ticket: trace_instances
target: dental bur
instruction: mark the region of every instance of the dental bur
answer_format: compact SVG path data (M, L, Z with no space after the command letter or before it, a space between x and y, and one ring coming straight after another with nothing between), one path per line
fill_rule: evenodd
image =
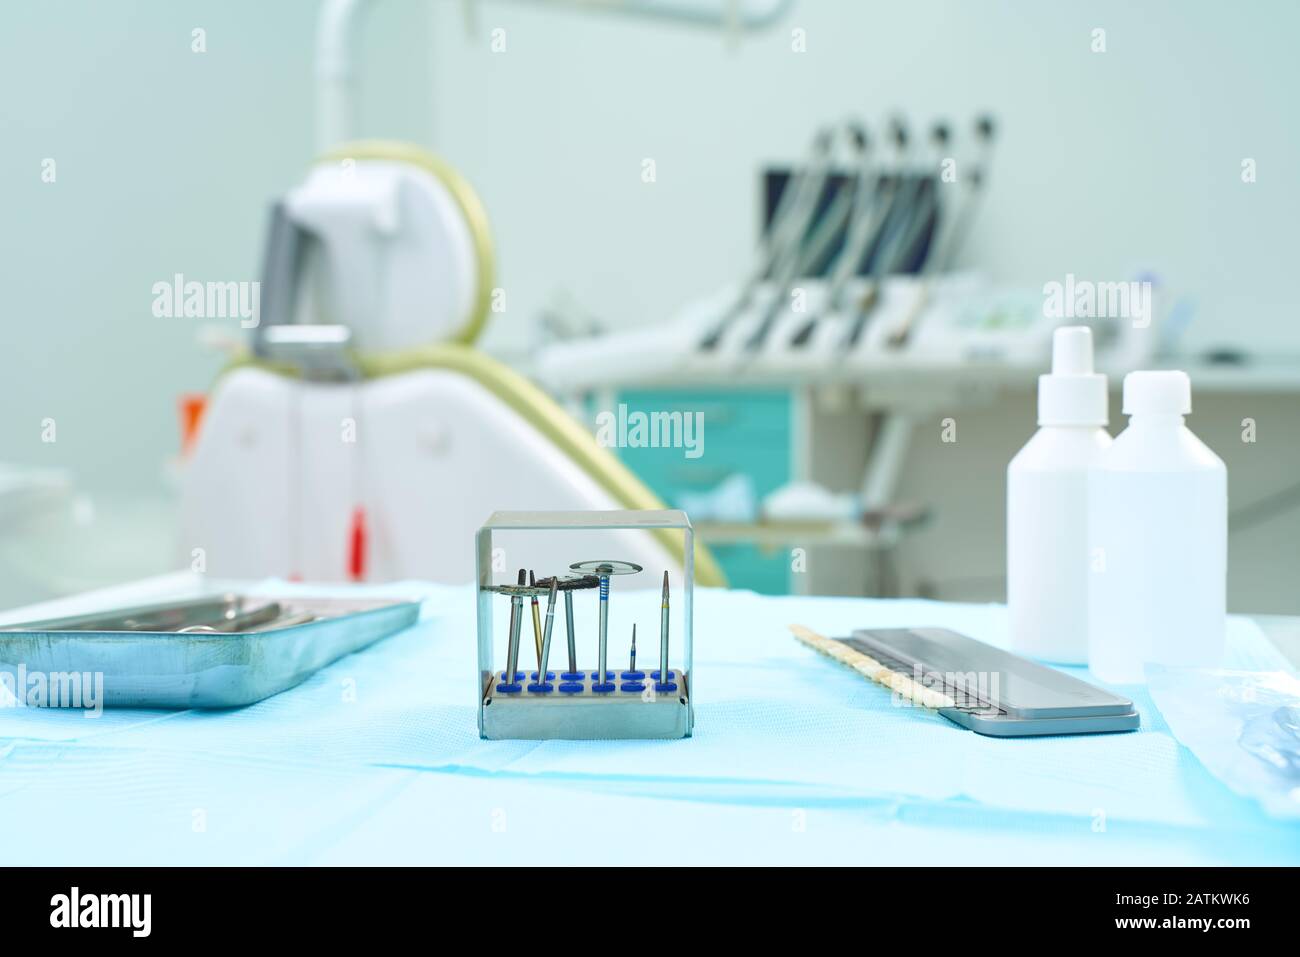
M665 570L663 580L661 608L660 659L660 683L668 683L671 677L668 669L669 647L669 573Z
M535 593L531 597L531 606L533 626L535 639L536 653L539 661L542 653L542 646L543 640L539 612L539 602ZM528 576L528 583L530 587L536 585L534 574L530 569Z
M610 578L616 575L640 573L643 567L632 562L605 560L601 561L580 562L570 565L570 569L597 577L599 592L599 603L598 668L594 675L597 681L592 690L602 694L614 690L613 684L610 680L607 660L608 642L608 611Z
M602 572L599 576L599 614L598 675L600 688L604 689L607 683L608 604L610 578L606 569L602 568Z
M573 597L573 591L568 589L564 590L568 653L568 674L577 674L577 669Z
M507 660L507 671L504 676L507 684L515 684L517 670L522 619L522 595L512 595L511 602L510 627ZM518 586L524 586L527 580L525 570L521 568L518 573Z
M541 649L539 657L539 665L535 683L529 687L529 691L549 690L550 686L547 681L547 671L554 620L555 606L557 594L557 580L552 577L549 591Z

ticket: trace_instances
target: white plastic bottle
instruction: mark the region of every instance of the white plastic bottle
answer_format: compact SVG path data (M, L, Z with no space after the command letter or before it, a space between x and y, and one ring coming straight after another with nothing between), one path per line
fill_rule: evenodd
M1089 582L1087 506L1089 469L1109 445L1107 377L1094 371L1091 331L1085 326L1057 328L1053 338L1052 373L1040 376L1038 388L1038 431L1009 463L1007 487L1007 584L1012 646L1018 653L1061 664L1085 664L1087 660L1087 615Z
M1138 371L1125 377L1123 411L1130 416L1129 424L1095 466L1089 484L1090 563L1092 568L1089 609L1089 668L1099 679L1117 683L1141 683L1144 664L1219 667L1223 653L1226 603L1227 479L1225 463L1185 426L1183 417L1191 411L1190 379L1180 371Z

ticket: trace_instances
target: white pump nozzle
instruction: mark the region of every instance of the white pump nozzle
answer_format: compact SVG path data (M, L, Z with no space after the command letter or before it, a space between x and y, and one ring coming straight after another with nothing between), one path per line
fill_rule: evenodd
M1069 326L1056 329L1053 338L1052 373L1039 376L1039 426L1105 426L1108 422L1107 380L1105 375L1094 372L1092 334L1087 326Z

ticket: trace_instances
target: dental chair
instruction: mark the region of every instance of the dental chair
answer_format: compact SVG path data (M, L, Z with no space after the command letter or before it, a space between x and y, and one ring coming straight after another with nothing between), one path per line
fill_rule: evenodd
M273 206L259 297L260 309L250 348L221 375L198 415L190 408L181 477L181 545L190 567L218 577L249 578L275 576L324 582L413 579L457 584L475 580L475 532L495 510L661 509L656 496L549 397L522 377L472 347L493 308L493 249L484 211L472 188L449 164L411 144L353 140L358 110L357 43L367 0L323 0L317 32L317 116L321 157L302 184ZM492 571L508 581L521 566L548 576L584 559L618 558L642 564L656 584L660 568L680 579L684 557L680 532L623 530L528 537L501 545ZM697 585L725 583L714 559L697 544L694 565Z
M474 533L495 510L651 509L665 507L631 472L539 388L472 346L491 310L492 249L482 208L468 184L436 157L408 145L364 141L333 149L273 211L261 290L261 309L250 352L222 373L208 398L182 471L182 544L187 562L215 577L277 577L325 582L417 579L456 584L474 580ZM511 578L520 566L548 575L579 559L615 557L680 576L684 558L680 533L627 530L568 540L569 532L506 545L493 570ZM722 585L719 568L704 548L696 548L696 583Z

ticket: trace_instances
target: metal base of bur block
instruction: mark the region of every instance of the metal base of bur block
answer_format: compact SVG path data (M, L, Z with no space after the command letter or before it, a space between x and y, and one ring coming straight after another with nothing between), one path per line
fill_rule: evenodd
M691 715L687 679L677 670L671 672L676 691L654 692L655 683L646 672L640 683L646 689L623 691L623 671L610 669L607 675L615 690L600 694L592 690L598 681L587 672L580 691L568 695L559 691L560 680L550 682L553 690L548 693L497 693L498 676L482 674L485 689L481 713L481 736L486 739L518 739L535 740L558 739L678 739L691 735Z

